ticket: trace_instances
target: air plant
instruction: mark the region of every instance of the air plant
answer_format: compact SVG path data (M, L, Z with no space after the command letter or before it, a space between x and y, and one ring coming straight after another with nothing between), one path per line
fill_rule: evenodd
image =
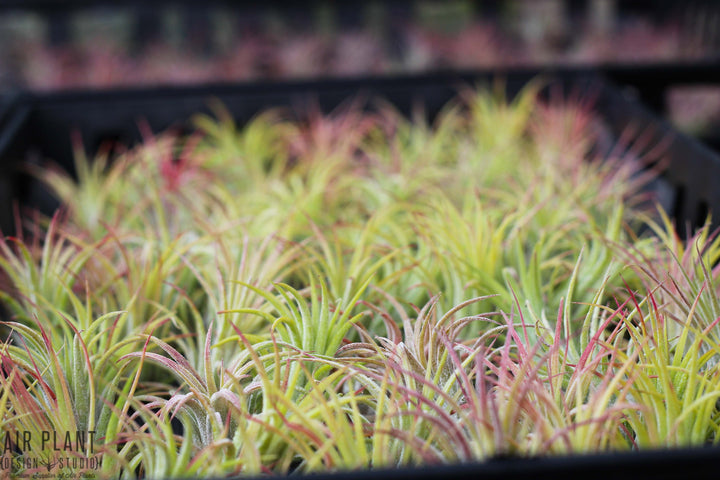
M406 120L384 104L366 113L356 103L327 117L315 113L298 122L275 110L238 127L228 113L216 107L216 118L196 117L197 132L186 136L145 134L145 145L92 162L78 149L78 179L50 169L36 171L64 206L53 218L23 222L23 235L0 242L0 268L6 280L0 293L10 315L2 325L10 333L2 347L0 421L5 435L28 435L10 442L7 453L29 460L42 449L43 432L94 431L104 461L95 473L118 479L304 472L487 460L498 455L528 456L717 443L718 414L718 240L705 229L684 243L663 212L653 215L638 190L648 176L626 162L620 149L609 160L595 156L592 111L586 102L539 102L535 83L509 101L501 89L464 94L429 124L420 117ZM48 456L38 468L68 470Z

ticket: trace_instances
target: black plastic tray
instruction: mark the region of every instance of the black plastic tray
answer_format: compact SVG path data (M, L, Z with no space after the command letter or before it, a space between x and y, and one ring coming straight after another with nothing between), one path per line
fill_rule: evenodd
M12 202L49 211L54 205L36 182L19 173L24 162L51 159L67 169L72 165L71 134L78 131L90 152L107 139L134 144L140 140L138 123L142 118L156 132L170 127L187 128L189 117L199 112L207 112L210 99L219 99L241 124L268 107L286 107L300 115L310 106L329 111L354 98L384 98L405 114L422 105L427 116L432 117L463 87L504 80L510 96L542 72L530 70L501 73L482 72L282 83L231 85L103 92L70 92L46 94L22 94L0 100L0 188L3 228L6 233L11 229ZM629 127L646 140L637 146L639 154L661 146L669 165L657 188L667 209L683 223L698 225L708 210L720 211L720 157L696 141L678 132L637 101L637 92L632 89L624 91L593 72L581 70L558 70L542 73L551 85L560 85L567 91L581 92L594 96L597 112L615 142ZM316 480L393 480L403 478L438 480L446 478L478 478L510 480L529 479L659 479L714 478L720 449L714 448L688 449L527 459L495 459L485 463L397 470L364 471L314 475Z
M316 474L300 477L315 480L484 480L698 480L717 478L717 465L720 458L720 449L715 447L649 451L629 453L613 453L535 458L511 458L493 459L484 463L423 467L425 468L371 470Z

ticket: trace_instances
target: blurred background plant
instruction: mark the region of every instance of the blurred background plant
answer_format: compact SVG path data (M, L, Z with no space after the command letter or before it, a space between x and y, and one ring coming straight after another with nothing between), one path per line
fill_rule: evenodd
M689 4L662 3L654 10L643 9L640 1L596 0L572 3L559 0L523 1L452 0L444 2L421 0L410 2L368 2L359 8L327 1L307 7L274 5L236 7L225 1L212 2L202 8L182 3L163 2L154 7L132 3L126 6L104 5L58 7L50 3L41 9L15 7L0 21L4 82L44 89L69 87L212 82L272 78L365 74L455 68L501 67L553 63L587 63L680 60L715 57L718 47L718 12L711 2L694 1Z
M713 0L640 2L632 0L459 0L369 1L358 7L326 0L305 7L269 2L262 5L236 5L229 1L218 0L197 7L187 2L104 4L41 2L42 6L0 5L0 88L45 90L147 86L393 74L450 70L582 65L589 66L708 61L716 60L720 46L720 11ZM709 136L719 119L720 94L716 87L698 86L672 88L665 100L669 117L680 129Z

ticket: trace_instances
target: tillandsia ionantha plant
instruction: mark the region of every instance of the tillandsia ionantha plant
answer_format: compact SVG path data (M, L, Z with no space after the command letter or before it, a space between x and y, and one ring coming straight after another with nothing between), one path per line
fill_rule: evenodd
M365 112L357 105L295 121L279 111L267 112L241 127L219 106L216 117L197 117L197 131L185 137L145 133L145 144L109 159L101 153L94 161L77 151L77 178L49 168L36 171L63 206L51 219L24 220L17 237L4 237L0 245L1 294L5 310L0 403L3 475L93 475L104 478L168 478L324 471L484 460L499 455L529 456L714 443L720 441L720 326L720 240L706 228L683 241L664 212L655 212L642 193L647 174L621 154L600 158L593 147L597 128L590 105L582 102L540 102L535 84L509 100L498 90L465 91L432 122L404 118L386 106Z

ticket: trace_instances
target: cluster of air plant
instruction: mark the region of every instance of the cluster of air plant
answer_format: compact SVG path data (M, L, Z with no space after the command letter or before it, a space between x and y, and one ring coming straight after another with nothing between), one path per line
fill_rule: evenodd
M427 4L418 3L394 19L392 14L369 15L367 24L348 27L330 18L308 30L312 18L298 22L306 28L292 27L299 20L281 16L252 19L253 27L227 31L227 25L208 25L205 32L175 32L189 41L179 42L157 31L158 38L152 41L142 38L129 42L118 32L105 27L93 35L76 34L70 43L50 46L36 35L10 35L0 51L3 58L0 68L12 82L35 89L100 88L127 85L155 85L245 81L272 78L296 78L380 74L402 71L431 71L441 69L503 68L544 64L578 64L655 62L710 58L717 53L717 11L714 5L693 5L679 12L664 12L654 19L651 10L639 17L591 14L585 19L563 15L561 10L530 4L509 8L501 15L484 14L476 18L466 7L458 10L451 5L431 6L424 15ZM243 16L242 8L211 16L225 24L234 14ZM355 10L352 14L361 24L364 14ZM114 15L125 16L124 8L114 8ZM286 17L296 14L287 10ZM382 5L369 8L382 10Z
M78 151L77 179L51 169L37 172L64 206L53 218L24 223L17 238L5 237L0 246L6 338L0 350L2 365L0 407L4 446L2 466L12 474L92 472L108 478L163 478L299 472L475 461L502 455L527 456L703 444L718 441L720 361L719 241L705 229L684 242L662 212L654 214L641 192L645 175L622 157L595 158L593 110L581 102L539 102L535 85L508 101L499 91L468 92L430 124L419 119L411 121L385 108L365 111L353 106L330 115L291 121L279 112L265 113L241 128L220 108L216 118L197 117L197 132L186 137L146 135L146 143L111 160L101 155L92 162ZM56 435L63 439L58 450L49 445Z

